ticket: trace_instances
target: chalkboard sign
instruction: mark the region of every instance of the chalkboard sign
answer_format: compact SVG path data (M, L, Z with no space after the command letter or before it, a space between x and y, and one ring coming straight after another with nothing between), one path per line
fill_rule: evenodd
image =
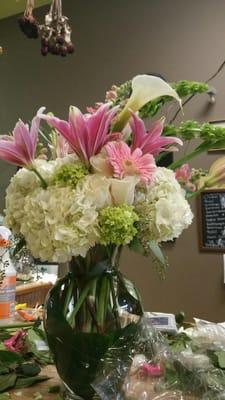
M200 219L200 251L209 251L220 252L225 253L225 190L216 189L218 190L208 190L201 193L200 198L200 205L199 209Z

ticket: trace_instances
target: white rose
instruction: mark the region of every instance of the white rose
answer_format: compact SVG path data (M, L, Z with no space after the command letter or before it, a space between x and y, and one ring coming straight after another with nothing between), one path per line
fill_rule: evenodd
M132 205L134 201L135 187L139 181L138 177L132 176L128 176L123 179L119 180L120 179L111 179L111 192L113 200L114 205L119 206L117 205L125 204Z

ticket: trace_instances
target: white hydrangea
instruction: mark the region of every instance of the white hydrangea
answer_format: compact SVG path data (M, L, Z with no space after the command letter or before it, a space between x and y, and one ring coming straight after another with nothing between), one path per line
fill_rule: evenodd
M111 180L103 176L97 174L93 174L91 175L87 175L82 181L78 183L76 190L81 195L82 195L94 204L95 204L97 210L98 209L99 209L112 205L112 197L110 192L110 188Z
M31 193L26 197L24 207L27 218L24 219L21 225L21 232L25 237L28 247L31 251L34 257L43 260L51 261L60 263L70 261L72 257L80 255L84 257L90 247L94 246L98 238L98 226L97 219L98 215L95 205L90 199L86 198L84 192L76 191L69 187L62 187L50 186L45 190L38 188Z
M25 213L24 207L26 196L33 192L36 188L40 187L40 181L36 174L32 171L22 168L11 178L10 183L6 191L5 207L5 221L6 225L12 229L14 233L19 233L23 219L27 217ZM36 160L35 163L36 168L47 182L51 177L56 166L56 162L48 162L44 160Z
M139 226L140 238L142 234L144 240L155 240L158 242L168 241L173 239L179 237L183 230L191 224L193 217L189 204L185 198L185 193L177 181L173 172L165 168L158 168L155 173L151 183L146 190L140 191L136 194L136 208L140 218Z

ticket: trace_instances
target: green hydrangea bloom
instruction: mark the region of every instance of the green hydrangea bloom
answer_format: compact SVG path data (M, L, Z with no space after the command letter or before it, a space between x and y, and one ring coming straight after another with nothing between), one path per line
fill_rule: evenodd
M76 187L77 183L85 177L88 173L88 171L84 165L83 163L77 162L78 163L70 164L65 164L60 166L56 171L53 177L52 183L59 186L63 187L67 186Z
M101 243L105 245L111 244L120 245L128 244L132 240L136 234L137 230L133 224L139 219L137 215L133 210L133 207L125 204L117 207L107 207L101 210L99 214L99 223L101 239Z

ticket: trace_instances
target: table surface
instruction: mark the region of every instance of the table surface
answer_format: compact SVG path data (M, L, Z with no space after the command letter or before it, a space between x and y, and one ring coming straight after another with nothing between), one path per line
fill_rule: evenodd
M48 391L49 387L54 386L60 385L61 383L60 379L58 375L54 366L53 365L49 365L42 369L41 375L46 375L51 378L50 379L41 383L35 385L29 388L26 388L18 390L13 390L9 391L10 395L10 400L34 400L34 393L39 393L43 396L43 400L56 400L58 396L58 394L52 394L48 393ZM21 393L21 396L18 396L18 392Z

